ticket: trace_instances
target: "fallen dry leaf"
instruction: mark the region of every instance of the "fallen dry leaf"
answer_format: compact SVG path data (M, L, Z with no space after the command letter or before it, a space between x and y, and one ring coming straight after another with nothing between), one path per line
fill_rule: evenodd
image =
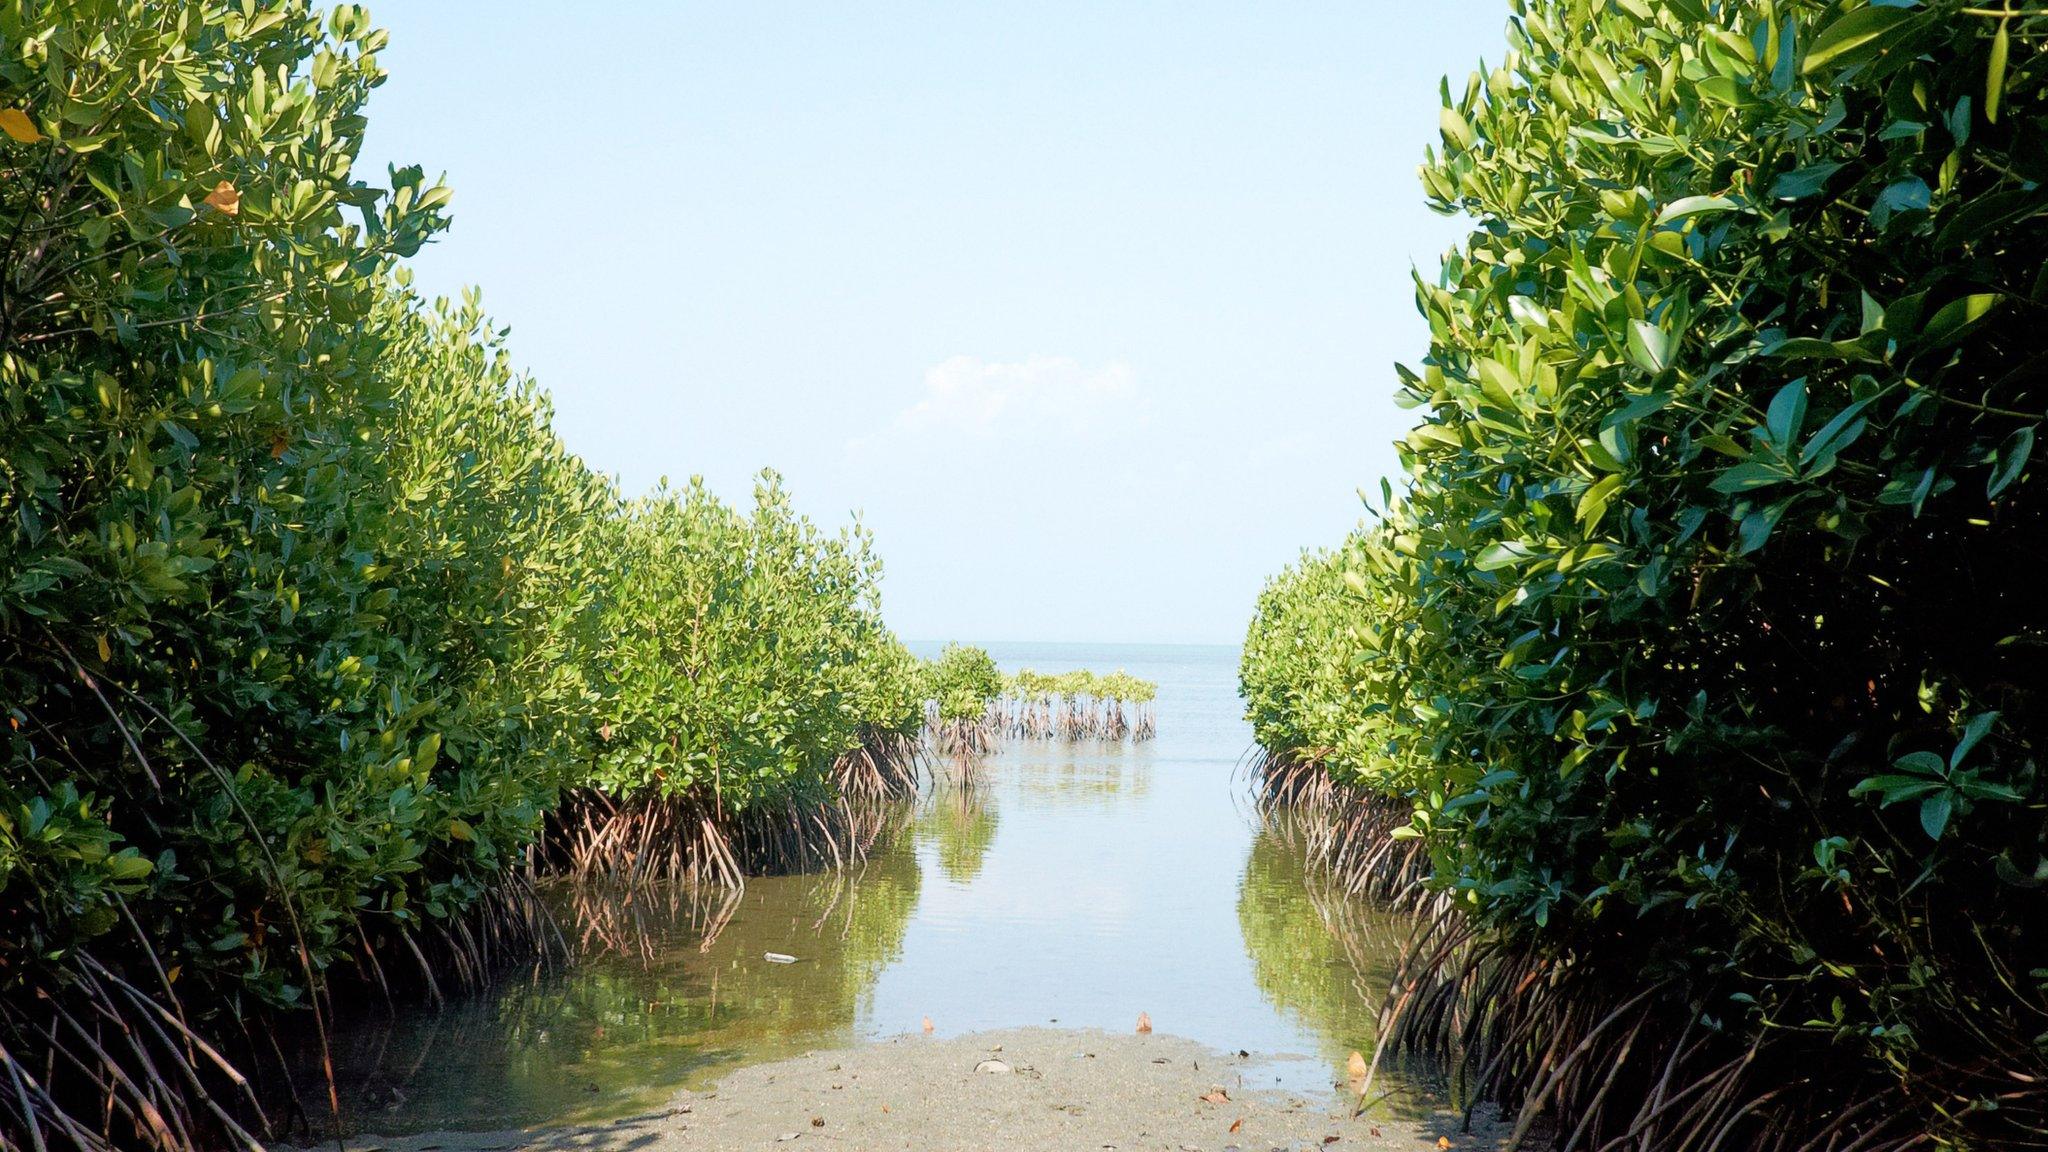
M922 1025L922 1029L924 1033L929 1034L934 1031L934 1025L928 1016L923 1018Z
M1370 1135L1374 1137L1378 1137L1382 1136L1381 1129L1377 1126L1370 1127Z
M1326 1146L1340 1141L1341 1137L1337 1135L1334 1134L1323 1137L1322 1143Z
M231 182L222 179L204 199L204 203L227 215L238 215L241 194Z
M1217 1088L1199 1097L1201 1101L1217 1104L1229 1102L1229 1097L1223 1089Z
M823 1128L826 1122L822 1116L816 1116L811 1119L810 1123L813 1128Z
M44 138L42 134L28 115L21 109L8 108L0 110L0 129L16 141L27 144L37 143Z
M1368 1066L1366 1060L1359 1051L1355 1050L1350 1053L1347 1063L1347 1072L1350 1079L1354 1081L1361 1081L1365 1079L1368 1073Z
M1241 1130L1244 1118L1240 1117L1231 1124L1228 1129L1229 1133L1234 1134Z
M1440 1136L1437 1142L1437 1146L1439 1150L1446 1150L1452 1148L1452 1143L1449 1138Z
M1137 1020L1136 1028L1136 1032L1142 1034L1147 1034L1152 1032L1152 1024L1148 1013L1141 1012Z
M891 1111L890 1107L886 1103L880 1106L883 1113L890 1113Z

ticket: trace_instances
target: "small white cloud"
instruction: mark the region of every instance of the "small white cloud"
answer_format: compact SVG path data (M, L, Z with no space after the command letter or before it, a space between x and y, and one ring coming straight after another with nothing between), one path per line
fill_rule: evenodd
M1030 431L1060 431L1075 435L1140 421L1144 402L1131 367L1117 360L1091 368L1070 357L1035 356L1019 362L993 362L965 355L950 358L926 370L924 396L896 417L898 428L919 433L946 432L985 435L999 432L1009 436Z

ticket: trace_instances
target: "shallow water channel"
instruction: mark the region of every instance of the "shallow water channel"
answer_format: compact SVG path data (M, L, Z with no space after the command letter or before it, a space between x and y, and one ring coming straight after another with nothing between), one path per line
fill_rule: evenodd
M858 868L831 874L754 879L737 898L669 891L620 898L553 891L565 932L582 937L585 959L567 972L519 977L444 1007L342 1012L333 1041L337 1080L350 1126L383 1132L476 1129L609 1119L656 1109L679 1087L704 1087L741 1065L918 1029L927 1017L939 1035L1032 1024L1128 1031L1145 1011L1158 1031L1271 1056L1259 1075L1291 1090L1327 1092L1353 1048L1370 1052L1374 1019L1403 930L1399 923L1305 881L1299 852L1252 812L1238 768L1252 741L1235 694L1235 648L989 644L1003 668L1124 670L1159 683L1157 739L1141 744L1010 741L963 782L947 778L898 817L902 828Z

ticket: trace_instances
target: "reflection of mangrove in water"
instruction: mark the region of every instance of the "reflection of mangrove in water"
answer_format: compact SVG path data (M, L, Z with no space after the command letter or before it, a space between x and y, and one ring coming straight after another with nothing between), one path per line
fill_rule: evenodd
M849 1041L875 978L897 956L919 892L919 869L908 837L878 846L864 864L840 872L751 879L742 893L645 886L630 890L561 885L550 891L565 930L582 938L583 958L566 973L511 981L435 1012L370 1013L340 1029L332 1042L347 1120L359 1130L485 1129L534 1123L602 1120L657 1109L680 1087L702 1087L739 1064ZM796 956L795 963L769 963L769 952ZM318 1073L301 1079L311 1097Z
M1148 746L1130 747L1104 742L1087 742L1071 745L1037 745L1012 742L998 761L1005 787L1012 790L1023 804L1049 808L1099 807L1105 809L1136 804L1148 797L1152 787L1153 752Z
M918 843L932 845L939 870L948 881L962 885L971 883L979 874L997 832L998 813L986 782L977 773L954 778L942 778L921 804L916 829Z
M1254 839L1240 888L1238 910L1245 945L1259 987L1272 1005L1321 1040L1323 1049L1315 1055L1329 1062L1334 1083L1346 1080L1344 1068L1351 1052L1373 1055L1379 1015L1394 976L1398 957L1412 930L1411 917L1378 909L1349 893L1318 869L1309 868L1303 845L1283 825L1269 823ZM1401 1113L1410 1110L1433 1077L1423 1068L1383 1069L1373 1093L1402 1085L1383 1105Z

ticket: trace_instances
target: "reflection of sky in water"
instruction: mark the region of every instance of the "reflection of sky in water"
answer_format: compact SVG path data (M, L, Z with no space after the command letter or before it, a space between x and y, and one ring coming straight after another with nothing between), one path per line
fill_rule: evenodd
M340 1028L335 1047L344 1095L363 1128L476 1128L625 1115L658 1107L678 1086L702 1087L735 1065L918 1028L928 1016L940 1034L1051 1023L1124 1032L1144 1010L1158 1028L1224 1048L1312 1057L1269 1066L1292 1088L1323 1088L1352 1047L1367 1049L1398 928L1352 903L1304 884L1299 854L1250 814L1235 770L1251 739L1236 697L1234 649L991 645L1004 670L1123 669L1159 683L1159 737L1146 745L1011 741L964 784L942 783L858 874L757 879L732 903L646 896L565 909L564 929L618 945L563 976L514 982L441 1011L370 1012ZM769 950L800 957L796 964L767 964Z

